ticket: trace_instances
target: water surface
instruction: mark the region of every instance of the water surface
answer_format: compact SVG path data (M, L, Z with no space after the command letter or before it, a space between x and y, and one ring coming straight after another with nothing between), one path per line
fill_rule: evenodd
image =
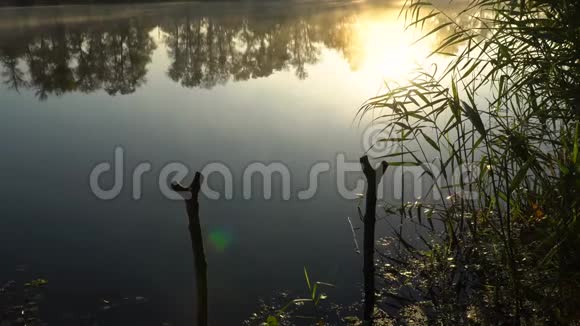
M351 303L360 299L362 260L355 252L347 215L357 221L356 200L343 199L336 189L336 156L341 153L355 163L364 151L354 119L358 105L381 89L385 79L401 79L428 49L410 46L412 37L397 19L398 1L381 5L344 2L340 3L181 4L120 6L72 6L0 10L0 60L2 85L0 89L1 196L3 205L0 224L0 279L44 277L50 281L43 313L50 325L79 325L78 320L97 320L108 325L159 325L163 322L179 325L191 324L194 308L192 263L184 204L167 199L160 193L157 176L165 164L180 161L195 171L212 162L223 162L234 174L233 200L202 198L201 209L209 266L210 317L214 325L238 325L256 309L260 298L268 299L287 289L291 297L304 294L303 265L309 269L312 278L337 285L328 295L337 303ZM291 200L284 200L279 189L274 187L272 199L264 200L260 187L249 201L242 197L242 173L252 162L281 162L291 170ZM119 197L106 202L95 197L89 186L89 174L97 163L113 160L114 149L120 145L125 151L124 187ZM318 162L329 162L333 169L320 177L318 191L313 199L297 200L297 193L306 187L310 167ZM141 200L132 200L132 170L141 162L150 162L153 170L144 176ZM103 300L121 302L127 297L127 308L103 310ZM207 181L217 189L224 189L219 177ZM113 175L106 175L104 184L111 184ZM354 187L354 174L348 184Z

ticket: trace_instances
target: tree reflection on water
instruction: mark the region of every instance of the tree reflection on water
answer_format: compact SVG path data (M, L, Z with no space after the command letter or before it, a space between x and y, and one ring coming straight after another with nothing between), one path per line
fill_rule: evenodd
M355 70L357 66L356 47L353 36L358 10L326 10L318 13L263 16L241 15L226 16L196 15L189 12L181 13L172 12L149 15L137 15L120 19L85 21L81 23L55 19L53 23L25 27L0 29L0 52L1 78L5 87L16 91L32 89L40 100L73 92L90 93L102 89L110 95L130 94L146 83L146 77L153 53L157 46L163 46L170 61L166 71L169 78L185 87L209 88L232 81L242 81L269 76L277 71L292 70L298 79L308 78L307 65L319 62L323 48L335 50L342 54ZM157 32L161 37L156 39Z

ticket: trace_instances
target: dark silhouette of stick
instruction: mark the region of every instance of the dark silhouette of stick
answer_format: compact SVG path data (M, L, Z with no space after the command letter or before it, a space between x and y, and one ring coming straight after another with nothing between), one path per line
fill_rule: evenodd
M204 248L199 213L199 207L198 196L202 181L202 173L196 172L194 179L189 187L185 187L177 183L172 184L172 189L177 192L181 193L184 197L186 204L186 208L189 220L189 229L194 260L196 282L197 294L197 326L208 326L208 298L207 275L207 265Z
M374 257L375 235L376 212L377 198L377 186L388 166L388 162L382 161L379 169L375 170L371 165L367 156L362 156L360 160L365 177L367 180L367 186L365 202L364 227L363 254L364 293L363 319L364 325L373 325L373 320L375 301L375 276Z

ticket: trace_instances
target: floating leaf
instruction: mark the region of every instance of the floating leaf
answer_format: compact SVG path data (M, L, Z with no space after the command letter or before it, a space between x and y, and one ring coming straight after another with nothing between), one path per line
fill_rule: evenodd
M279 324L277 318L274 316L268 316L266 322L268 326L278 326Z

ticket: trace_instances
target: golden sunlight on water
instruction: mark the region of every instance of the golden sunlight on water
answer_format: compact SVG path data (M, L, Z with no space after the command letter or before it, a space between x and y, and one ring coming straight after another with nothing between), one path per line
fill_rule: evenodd
M340 40L347 40L348 45L339 52L349 65L351 71L355 72L356 85L364 89L379 92L388 85L403 84L414 78L418 69L433 70L432 65L436 64L443 67L448 58L437 55L429 57L441 33L446 33L445 29L440 31L425 39L419 40L422 34L434 27L425 24L422 31L417 28L406 28L405 18L400 16L400 8L390 7L386 8L374 8L367 10L362 10L352 17L340 30Z
M361 69L372 72L388 81L394 81L401 82L410 77L410 75L428 55L430 49L427 41L414 44L416 37L412 30L405 30L403 20L397 18L398 11L394 10L380 16L362 17L356 24L357 43L359 42L361 51L360 55Z

